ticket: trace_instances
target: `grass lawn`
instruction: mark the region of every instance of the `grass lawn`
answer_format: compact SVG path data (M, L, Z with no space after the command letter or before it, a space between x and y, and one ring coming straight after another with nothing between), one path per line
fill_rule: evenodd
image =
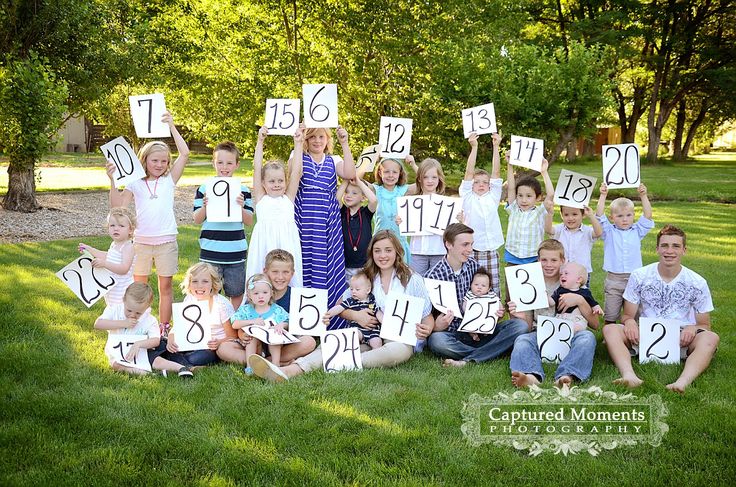
M665 160L654 166L642 165L642 182L647 185L651 199L657 200L686 201L702 201L736 203L736 154L732 153L715 153L699 156L693 162L675 163ZM105 161L101 155L93 154L74 155L66 154L53 154L44 160L38 170L37 192L90 189L109 189L109 181L103 169ZM598 178L595 196L602 177L602 166L599 158L570 163L555 164L550 170L552 180L556 184L561 169L566 169ZM205 179L213 175L213 170L206 162L210 161L209 156L195 155L185 171L179 184L188 185L199 185ZM464 166L446 170L447 186L456 191L464 175ZM8 191L7 158L0 158L0 196ZM252 183L252 160L242 159L240 173L248 185ZM636 196L635 189L611 190L610 198L623 195ZM486 167L491 162L481 156L478 167ZM502 170L505 179L505 166Z
M543 454L533 458L508 448L469 446L460 432L462 403L473 393L490 396L500 391L511 393L508 358L462 369L444 370L437 359L426 353L396 368L329 375L319 372L304 375L280 386L245 377L239 367L224 365L207 368L189 382L158 376L132 377L110 371L103 350L106 335L91 328L103 304L86 309L53 274L76 256L77 239L51 242L0 245L0 265L5 270L0 285L1 340L0 345L0 390L3 394L0 421L0 485L328 485L349 484L452 485L563 484L567 485L634 484L727 485L736 478L736 465L733 461L736 391L730 374L735 368L736 281L733 252L736 242L734 206L707 202L659 202L653 207L657 227L643 242L644 263L654 262L655 232L666 223L678 223L688 232L688 251L684 263L704 276L710 284L716 309L712 314L713 328L721 337L721 346L710 368L681 397L663 389L680 374L681 366L634 365L646 384L635 392L640 396L661 395L669 411L669 430L658 449L645 444L602 452L599 457ZM610 384L617 374L600 339L591 384L622 394L626 389ZM197 227L182 227L180 237L180 271L174 286L198 256ZM722 173L727 167L733 175L733 162L715 164L705 185L733 190ZM592 293L602 296L602 272L593 273ZM102 249L110 244L107 236L85 239ZM594 249L594 268L601 269L602 245ZM662 164L660 171L682 172L681 168ZM701 188L683 184L689 198ZM691 168L701 176L709 169Z

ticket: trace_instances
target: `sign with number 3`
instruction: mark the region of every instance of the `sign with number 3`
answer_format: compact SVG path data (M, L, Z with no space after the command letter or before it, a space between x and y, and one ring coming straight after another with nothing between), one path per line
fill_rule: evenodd
M515 302L516 306L516 311L523 311L539 309L548 307L548 297L546 293L546 288L541 265L538 261L533 263L515 266L509 266L505 268L505 273L511 300Z

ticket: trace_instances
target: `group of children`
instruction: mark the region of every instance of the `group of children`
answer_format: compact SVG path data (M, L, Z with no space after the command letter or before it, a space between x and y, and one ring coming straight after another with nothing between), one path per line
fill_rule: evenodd
M406 237L399 235L397 200L400 196L444 194L446 184L442 166L430 157L417 165L411 155L404 160L385 158L376 164L373 184L363 181L364 173L355 169L346 131L338 127L337 136L344 157L334 155L331 129L299 127L294 136L294 149L287 164L277 161L263 162L263 148L269 130L260 128L254 157L253 189L243 185L236 201L242 209L242 222L208 222L206 183L196 189L193 218L200 225L200 262L187 269L183 284L184 302L206 301L210 311L219 317L206 350L180 352L170 328L173 298L172 279L178 271L177 225L174 213L174 190L190 154L168 111L161 119L169 125L179 154L172 164L168 145L160 141L146 143L138 154L147 175L119 192L112 184L115 167L108 162L107 172L111 182L108 229L113 241L107 252L80 243L80 250L92 253L94 267L106 267L118 281L105 297L107 308L94 326L119 333L147 334L148 340L135 343L136 350L147 347L152 368L190 377L193 368L222 360L261 368L261 355L268 354L275 365L287 364L317 347L313 337L301 336L298 343L269 347L243 332L244 326L271 324L277 334L287 329L291 286L328 289L328 310L324 320L332 330L355 325L339 317L344 310L373 309L380 322L381 310L375 308L370 279L361 270L368 258L366 252L373 233L388 229L400 239L408 265L422 276L446 256L442 235ZM541 171L545 194L535 176L516 177L509 162L507 195L508 230L504 240L498 210L502 195L499 149L502 136L492 134L493 151L491 172L476 168L478 136L472 133L465 177L459 189L463 207L460 219L474 230L473 258L481 264L463 304L474 297L501 295L499 248L505 244L504 260L507 266L536 262L538 247L547 233L562 242L568 262L561 275L561 290L550 296L551 304L564 292L583 294L598 314L602 311L588 291L592 246L597 238L604 240L605 321L616 322L628 273L641 265L640 241L654 225L645 186L638 187L644 214L635 224L633 201L620 197L610 204L611 221L604 214L608 188L601 186L597 210L560 207L563 224L552 226L554 188L544 160ZM240 154L233 142L220 143L213 149L213 165L218 177L236 177ZM146 283L154 265L158 276L160 326L156 328L149 310L153 294ZM375 349L382 345L377 329L361 329L364 341ZM243 225L252 225L254 209L257 216L249 243ZM416 182L409 184L406 163L416 172ZM114 368L139 373L138 369L115 363ZM126 208L135 200L135 216ZM586 217L592 226L581 224Z

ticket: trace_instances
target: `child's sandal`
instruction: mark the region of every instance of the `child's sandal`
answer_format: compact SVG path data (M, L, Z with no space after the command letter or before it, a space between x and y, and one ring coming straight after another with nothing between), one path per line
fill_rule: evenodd
M178 372L178 376L182 378L192 378L194 374L193 373L190 367L186 366L184 366L180 368Z

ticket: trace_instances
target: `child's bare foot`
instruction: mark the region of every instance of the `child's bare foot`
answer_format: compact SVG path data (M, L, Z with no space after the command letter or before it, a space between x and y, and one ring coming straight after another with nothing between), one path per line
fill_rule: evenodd
M617 379L613 381L614 384L619 385L623 385L629 388L635 388L640 386L643 384L643 380L642 380L635 375L629 377L625 376Z
M572 382L572 378L568 375L564 375L559 378L555 381L555 386L556 386L561 389L568 388L568 390Z
M527 374L520 372L516 371L512 371L512 382L514 386L518 388L522 388L529 387L533 385L539 385L540 381L532 374Z
M667 385L666 388L672 391L680 394L684 394L685 389L688 385L679 382L679 380L675 382Z
M446 367L463 367L468 364L467 363L466 361L461 360L445 359L443 362L443 366Z

